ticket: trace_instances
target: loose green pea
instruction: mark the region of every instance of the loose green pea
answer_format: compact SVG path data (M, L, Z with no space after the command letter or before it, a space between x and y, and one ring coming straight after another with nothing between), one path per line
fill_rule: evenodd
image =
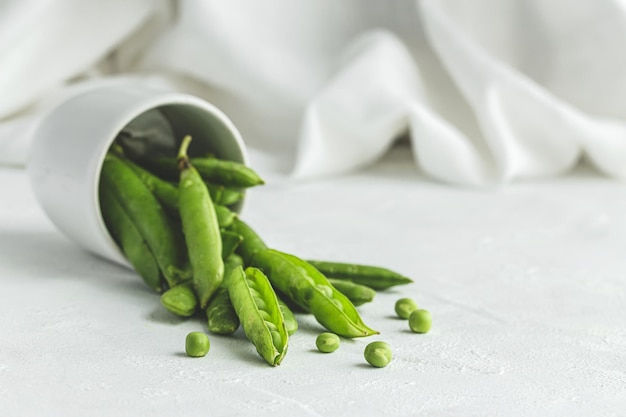
M371 343L367 345L364 351L364 356L367 362L371 365L379 368L387 366L390 362L392 358L392 354L391 347L385 342L381 341L377 341Z
M324 353L328 353L333 352L338 349L340 343L340 339L336 334L328 332L324 332L319 335L316 339L316 345L319 351Z
M409 298L402 298L397 300L395 304L395 311L398 316L403 319L408 319L412 312L418 309L417 303L413 300Z
M409 319L409 326L412 331L418 333L426 333L430 330L432 323L432 319L431 314L428 310L422 309L417 309L410 314Z
M192 332L187 335L186 340L185 347L187 355L193 357L203 357L209 352L210 348L210 343L209 339L207 335L201 332Z

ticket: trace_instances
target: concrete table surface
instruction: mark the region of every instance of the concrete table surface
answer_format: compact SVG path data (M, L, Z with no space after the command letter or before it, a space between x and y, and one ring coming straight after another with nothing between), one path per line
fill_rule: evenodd
M420 176L403 149L393 151L382 163L358 173L326 180L301 182L270 174L267 186L250 191L242 215L272 246L307 258L340 260L386 266L412 277L415 283L378 294L373 302L359 308L365 322L382 333L378 336L344 341L332 355L316 352L314 338L323 330L311 316L299 315L300 329L290 340L289 351L280 367L272 368L262 361L241 331L229 337L211 335L211 350L205 358L191 359L184 355L184 338L189 331L207 330L201 319L181 320L163 310L156 295L132 272L87 253L59 233L37 205L23 170L0 168L0 414L5 417L46 416L236 416L240 415L271 416L619 416L626 410L626 185L581 168L565 178L517 183L494 189L466 189L438 184ZM407 322L394 317L393 306L397 298L408 296L433 313L433 329L423 336L409 332ZM388 367L375 370L363 361L364 345L373 340L386 340L393 348L394 359Z

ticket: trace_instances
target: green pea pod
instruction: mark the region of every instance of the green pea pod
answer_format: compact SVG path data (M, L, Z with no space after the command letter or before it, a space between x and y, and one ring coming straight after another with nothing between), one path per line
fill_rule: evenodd
M212 333L221 334L230 334L236 331L240 324L239 319L230 300L228 289L228 279L235 269L243 264L241 258L237 255L231 255L225 259L225 267L224 280L221 287L217 291L209 303L206 309L208 328Z
M245 265L249 265L254 254L260 251L266 250L267 246L251 227L238 218L234 220L230 230L242 236L243 240L236 251L242 256Z
M367 286L376 290L384 290L394 286L412 283L413 281L409 278L388 269L374 266L344 263L323 261L308 260L308 262L323 274L328 277L339 279L352 281L358 284Z
M247 337L255 346L258 353L267 363L274 366L279 365L287 351L288 335L282 313L279 307L277 298L266 276L259 270L255 268L248 268L244 271L242 267L238 267L228 278L228 286L230 298Z
M105 158L101 174L101 186L110 188L129 217L136 226L153 255L169 286L175 286L189 277L189 271L185 269L186 258L184 241L169 219L164 210L152 193L138 176L119 157L109 154Z
M247 188L264 184L264 182L255 171L243 164L232 161L224 160L211 157L203 158L192 158L191 162L205 181L227 187L232 188ZM162 157L154 159L145 162L150 170L154 172L159 176L165 179L175 179L178 173L176 161L171 158Z
M359 306L373 300L376 294L375 290L369 287L355 283L351 281L328 278L329 283L348 298L355 306Z
M326 277L306 262L294 256L274 250L269 249L256 252L252 258L251 265L264 271L273 285L297 304L313 314L319 323L332 332L345 337L362 337L380 333L364 325L356 309L346 296L341 293L328 283Z
M231 226L236 218L237 218L237 214L226 207L218 204L214 204L214 209L215 209L218 222L220 228L227 228Z
M207 182L206 185L209 191L211 197L213 201L217 204L225 206L230 206L239 202L243 199L244 193L241 191L235 189L227 188L221 185L212 184Z
M207 183L205 183L206 186L209 192L211 198L215 205L219 202L221 205L221 200L222 196L223 186L217 186L213 184Z
M296 318L294 314L287 304L281 299L277 298L281 312L282 312L285 325L287 332L290 336L296 332L298 328L298 323Z
M169 214L175 217L179 217L178 194L178 188L173 184L162 179L129 160L124 160L142 180L146 186L150 189ZM214 208L217 216L220 228L225 228L230 226L237 214L226 207L218 204L214 204Z
M243 200L244 194L243 192L235 189L228 188L224 188L221 193L221 197L218 203L225 206L231 206L238 203Z
M153 193L157 199L163 206L166 211L171 215L178 216L178 188L172 183L165 181L138 165L129 160L124 160L127 165L139 176L144 183Z
M162 276L158 264L153 255L136 226L128 216L112 191L106 186L103 183L99 190L101 210L106 226L135 270L142 278L148 286L158 292L162 292L162 287L161 280Z
M222 283L223 288L228 286L228 279L233 272L237 267L244 266L242 258L238 255L234 253L225 258L224 263L224 279Z
M208 330L213 333L218 334L232 334L238 329L240 322L233 308L227 288L221 287L214 294L205 310L207 317Z
M243 164L232 161L218 159L211 157L206 158L192 158L191 162L196 168L205 181L214 183L233 188L246 188L264 184L264 182L255 171Z
M178 157L180 170L179 197L179 210L193 274L193 281L197 296L201 307L205 309L211 297L219 287L223 279L224 266L222 258L222 242L216 213L205 185L198 173L189 162L186 152L192 137L186 136L182 142Z
M242 236L236 233L225 230L221 232L222 246L222 258L225 259L232 255L243 240Z
M188 317L194 314L197 307L197 300L191 283L183 283L171 288L162 294L160 300L162 305L169 311L181 317Z

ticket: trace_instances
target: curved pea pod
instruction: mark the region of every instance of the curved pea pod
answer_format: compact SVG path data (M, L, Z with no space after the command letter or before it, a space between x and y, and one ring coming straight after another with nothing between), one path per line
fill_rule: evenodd
M249 225L238 218L234 220L230 230L242 236L243 240L236 251L242 256L245 265L249 265L251 260L255 253L268 249L266 245L263 241Z
M99 189L101 210L106 226L135 270L142 278L148 286L158 292L162 291L161 279L162 277L158 264L153 255L136 226L128 216L112 191L109 187L102 184Z
M338 291L328 283L326 277L306 262L294 256L274 250L269 249L257 252L253 257L251 263L265 272L273 285L297 304L313 314L319 323L334 333L348 338L368 336L379 333L364 324L357 310L347 297Z
M376 294L375 289L346 280L327 278L330 284L347 297L355 306L359 306L373 300Z
M243 240L242 236L236 233L229 231L224 230L221 231L222 247L222 258L225 259L227 258L235 252L236 248L240 245Z
M162 294L160 300L161 304L169 311L181 317L188 317L194 314L197 307L197 300L191 283L183 283L171 288Z
M308 262L323 274L328 277L352 281L358 284L366 286L376 290L384 290L394 286L412 283L411 279L388 269L374 266L324 261L309 260Z
M237 267L228 279L228 288L231 301L247 337L255 346L258 353L267 363L274 366L279 365L287 351L288 339L288 334L276 295L267 278L261 271L255 268L248 268L244 271L242 267Z
M233 188L246 188L264 184L264 182L258 174L251 168L243 164L232 161L219 159L212 157L207 157L203 158L192 158L191 162L196 168L205 181L214 183Z
M277 298L281 312L282 312L285 325L287 331L290 336L296 332L298 328L298 323L296 318L294 314L287 304L281 299Z
M199 174L188 161L186 152L192 137L187 136L183 140L179 154L180 177L179 188L179 210L193 276L194 287L201 307L205 309L211 297L220 286L223 279L224 265L222 258L222 243L217 216L207 189Z
M130 167L122 161L119 157L109 154L105 158L101 174L101 186L108 187L114 194L128 216L136 226L154 257L169 286L174 286L189 278L189 272L186 268L185 244L180 234L170 221L163 208L152 193Z
M240 325L240 321L230 300L228 289L228 279L235 269L243 264L241 258L236 255L230 255L225 262L225 267L224 280L221 287L217 290L208 305L206 309L208 328L212 333L221 334L230 334L235 332Z

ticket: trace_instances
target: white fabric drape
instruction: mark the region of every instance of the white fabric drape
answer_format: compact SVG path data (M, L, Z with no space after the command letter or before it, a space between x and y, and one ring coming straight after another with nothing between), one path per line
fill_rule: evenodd
M198 95L221 107L235 122L249 146L269 154L279 165L301 179L346 173L380 159L398 136L409 132L416 164L432 178L456 184L481 185L558 175L568 171L584 156L606 175L626 178L626 57L622 45L626 35L626 7L621 0L344 0L231 0L227 2L214 0L157 1L151 0L0 0L0 164L21 165L27 157L29 140L39 118L59 100L82 89L124 77Z

